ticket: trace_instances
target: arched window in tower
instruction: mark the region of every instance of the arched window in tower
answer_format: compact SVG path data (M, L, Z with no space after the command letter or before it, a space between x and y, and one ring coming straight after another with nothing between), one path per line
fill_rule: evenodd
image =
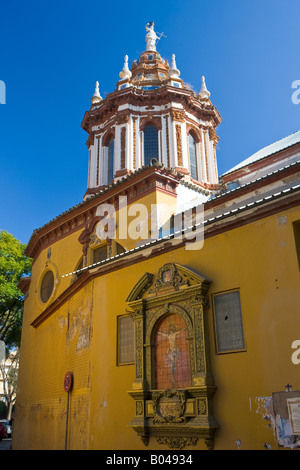
M197 162L196 147L196 143L195 139L191 133L190 133L188 138L189 150L190 169L191 177L196 180L198 180L198 171Z
M158 131L156 127L152 124L150 124L145 127L144 132L144 165L151 165L153 159L155 159L159 162L158 140Z
M108 147L108 156L107 175L108 179L107 184L109 184L112 182L114 175L114 139L113 137L109 140Z

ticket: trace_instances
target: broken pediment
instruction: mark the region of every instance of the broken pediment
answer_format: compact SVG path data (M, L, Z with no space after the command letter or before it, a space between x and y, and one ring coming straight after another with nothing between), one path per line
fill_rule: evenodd
M175 263L166 263L161 267L156 275L145 273L136 284L130 293L127 299L127 302L133 302L145 298L150 298L156 296L178 291L188 288L189 287L202 286L206 292L210 283L210 280L186 267Z

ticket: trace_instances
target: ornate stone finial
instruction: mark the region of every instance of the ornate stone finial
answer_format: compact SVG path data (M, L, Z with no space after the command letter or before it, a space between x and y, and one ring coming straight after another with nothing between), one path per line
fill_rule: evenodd
M168 76L171 78L178 78L180 76L180 72L177 68L175 58L175 54L172 54L172 58L170 70L169 69Z
M95 91L94 94L91 99L92 103L94 104L99 102L102 101L102 97L100 96L99 89L99 83L100 82L96 81Z
M145 28L147 32L146 37L146 42L147 46L146 47L146 51L156 51L156 40L159 39L154 30L154 23L153 21L148 23L147 24Z
M200 100L205 100L209 99L210 95L210 92L207 90L205 81L205 77L203 75L202 77L202 86L198 96Z
M132 74L130 70L129 71L128 62L128 55L125 55L124 61L124 65L122 70L119 74L119 75L122 80L129 79L131 78Z

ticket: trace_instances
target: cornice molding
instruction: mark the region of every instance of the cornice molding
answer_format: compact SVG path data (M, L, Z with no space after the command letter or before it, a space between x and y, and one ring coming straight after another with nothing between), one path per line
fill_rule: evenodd
M123 90L113 92L107 96L100 106L92 106L90 110L85 113L81 126L88 133L92 132L92 127L104 123L114 115L118 118L118 110L119 106L124 105L142 107L159 105L158 106L166 105L172 102L176 102L182 105L183 111L195 114L198 119L212 120L216 128L222 121L221 117L215 106L210 103L204 103L199 101L191 90L181 89L177 89L173 87L163 86L155 90L147 91L132 87L127 88ZM133 110L131 114L136 114Z

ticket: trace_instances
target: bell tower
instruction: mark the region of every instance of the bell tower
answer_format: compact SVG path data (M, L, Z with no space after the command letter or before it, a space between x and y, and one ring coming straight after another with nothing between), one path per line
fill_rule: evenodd
M102 98L99 91L99 82L91 99L91 107L85 114L81 126L88 134L87 144L89 152L88 186L85 197L93 194L124 177L144 167L158 164L168 169L172 168L183 176L184 180L209 191L218 190L218 176L216 154L216 145L219 139L215 130L222 120L219 113L210 100L210 93L207 89L204 76L201 80L201 91L197 94L185 84L177 67L175 53L170 64L162 57L156 49L159 38L154 29L154 22L146 24L146 49L129 67L128 58L125 54L123 67L119 74L120 79L117 83L115 91Z

